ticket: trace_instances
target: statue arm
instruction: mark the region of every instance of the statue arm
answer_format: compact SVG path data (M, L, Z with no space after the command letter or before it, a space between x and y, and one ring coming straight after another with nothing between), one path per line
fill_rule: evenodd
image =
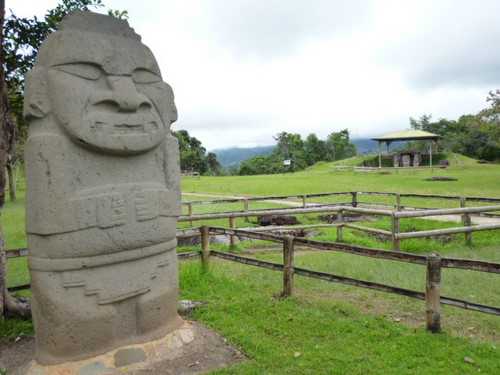
M71 173L66 170L66 141L59 135L41 134L29 137L26 143L25 165L26 171L26 229L28 233L47 234L58 232L63 232L75 227L75 215L68 215L68 204L74 188L70 177Z
M161 212L168 212L168 216L179 216L182 214L181 193L181 182L180 165L178 139L171 135L168 135L163 143L164 147L164 169L167 191L160 195L160 204L162 208Z

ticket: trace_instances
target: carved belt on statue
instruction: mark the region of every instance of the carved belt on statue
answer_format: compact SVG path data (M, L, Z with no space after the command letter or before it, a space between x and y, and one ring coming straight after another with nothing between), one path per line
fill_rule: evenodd
M27 232L33 234L48 235L69 232L91 228L109 228L134 223L140 223L160 217L178 217L181 213L181 206L179 192L162 189L141 187L136 189L135 185L121 185L114 187L109 187L97 190L84 192L66 200L61 198L60 210L65 212L59 213L55 207L51 210L39 211L36 216L27 222Z
M98 304L109 304L130 298L150 291L152 280L156 278L160 269L169 265L171 256L177 256L170 250L174 250L176 246L176 239L163 243L155 245L149 247L109 254L87 257L63 259L50 259L30 256L29 261L30 269L35 271L56 272L62 272L63 288L82 288L84 295L96 295Z
M171 203L174 199L169 191L147 190L142 190L133 194L133 197L119 192L104 194L82 198L75 200L77 211L77 229L83 229L93 227L107 228L126 224L128 211L134 211L135 220L139 222L156 218L160 216L171 216L172 212ZM128 206L133 206L131 210Z

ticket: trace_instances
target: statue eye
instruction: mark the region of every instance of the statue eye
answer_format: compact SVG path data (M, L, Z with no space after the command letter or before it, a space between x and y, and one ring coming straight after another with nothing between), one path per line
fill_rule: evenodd
M89 64L83 63L77 63L73 64L68 64L60 65L53 68L58 70L84 79L91 80L98 80L101 76L101 70L97 66Z
M133 72L132 77L132 78L135 83L144 84L148 84L152 83L161 82L162 78L150 71L143 69L138 69Z

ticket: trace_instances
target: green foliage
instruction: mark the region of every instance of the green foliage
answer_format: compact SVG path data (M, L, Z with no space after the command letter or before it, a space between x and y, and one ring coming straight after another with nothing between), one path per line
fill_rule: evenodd
M27 320L16 318L5 319L0 316L0 340L13 340L19 337L32 337L34 334L33 324L31 319Z
M276 158L272 156L257 155L249 159L244 160L240 165L238 172L239 175L252 175L269 174L273 174L277 173L284 172L283 160Z
M328 157L327 161L334 161L348 158L356 155L356 149L354 145L350 142L348 129L345 129L339 132L334 132L329 135L326 142L327 156Z
M306 162L308 166L313 165L318 162L327 160L327 152L326 143L318 138L315 133L310 133L304 143L304 150Z
M206 150L198 139L190 136L186 130L172 131L172 134L178 139L179 143L180 160L181 170L193 172L194 171L202 175L220 175L222 171L222 167L217 159L217 156L213 153L206 154Z
M301 171L307 167L321 161L330 161L337 160L356 155L356 148L349 140L349 131L345 129L340 132L330 134L327 141L322 141L313 133L308 135L305 142L298 133L293 134L285 132L278 133L274 138L277 142L277 145L270 156L258 155L253 157L242 162L236 173L240 175L247 175L270 174ZM291 160L291 166L285 166L284 164L285 160Z
M436 122L431 122L432 116L424 114L417 120L410 117L410 124L413 129L422 130L443 136L442 140L438 141L438 147L460 153L473 158L490 160L491 161L500 160L500 89L489 93L486 101L490 103L490 107L482 110L477 115L463 115L456 121L452 120L442 119ZM423 142L410 142L407 147L421 149L423 146Z

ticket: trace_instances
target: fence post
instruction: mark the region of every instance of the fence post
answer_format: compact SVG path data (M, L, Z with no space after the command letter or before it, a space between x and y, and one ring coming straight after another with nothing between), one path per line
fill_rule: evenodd
M338 226L337 227L337 242L342 242L343 240L343 211L341 210L340 209L337 213L337 220L336 218L337 224L341 224Z
M189 202L188 205L188 216L191 217L193 216L193 207L192 202ZM193 222L191 221L189 221L191 227L193 226Z
M462 216L462 221L464 225L469 227L472 226L472 222L470 214L466 213L465 212ZM465 233L465 237L466 243L469 247L472 243L472 232L467 232L469 233ZM466 198L461 196L460 200L460 204L461 208L465 208L466 206Z
M230 227L231 229L235 229L236 228L235 217L230 217L229 220ZM236 245L236 237L235 235L231 235L230 238L230 246L232 247Z
M201 239L202 253L201 251L202 259L202 268L203 272L208 272L209 270L210 245L210 236L209 227L205 225L204 225L200 228L201 234Z
M352 196L352 207L357 207L357 192L352 192L350 193Z
M402 208L401 203L401 196L400 194L396 194L396 207L398 212L401 212Z
M244 199L243 202L244 206L244 210L245 214L247 211L248 213L249 207L248 199ZM249 222L249 220L248 216L245 216L245 222Z
M308 195L303 195L302 199L303 201L303 208L306 208L307 206L306 200L307 196Z
M399 238L397 238L398 233L399 235L400 223L400 219L396 216L394 212L393 212L391 216L392 228L392 234L393 250L398 251L400 250L400 242Z
M426 329L434 333L439 333L441 329L441 323L440 318L441 314L440 303L440 294L441 272L441 257L437 254L432 254L427 257L426 291L425 297L426 309Z
M284 297L288 297L292 295L294 286L294 236L290 235L285 235L283 242L284 270L284 287L282 295Z

